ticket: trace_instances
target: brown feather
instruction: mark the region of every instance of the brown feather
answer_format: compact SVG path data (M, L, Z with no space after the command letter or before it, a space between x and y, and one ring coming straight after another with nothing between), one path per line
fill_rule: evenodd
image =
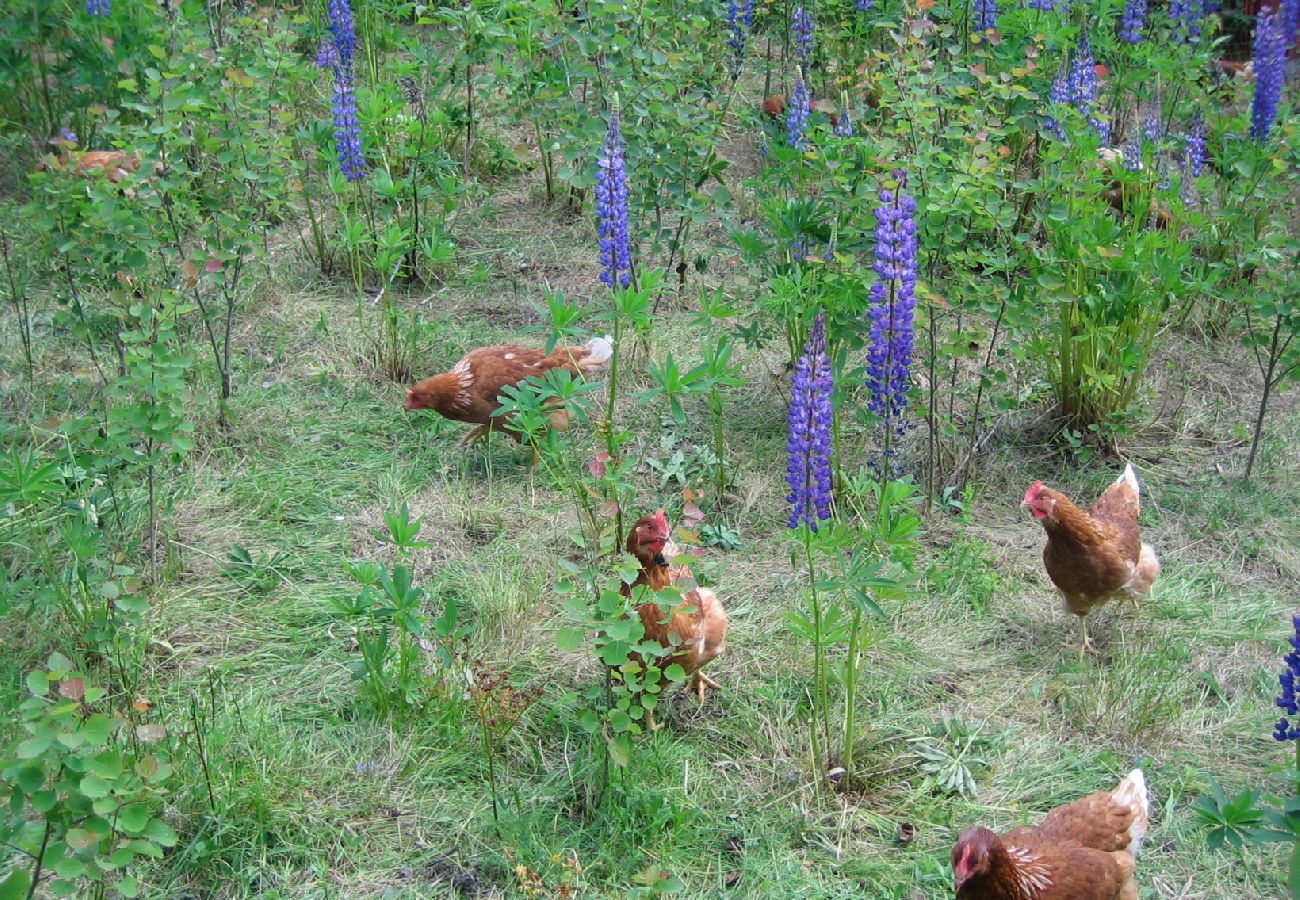
M696 585L688 566L671 566L661 550L647 549L641 538L642 528L655 525L655 516L645 516L632 528L627 540L627 550L641 562L641 571L632 585L623 585L623 596L632 597L634 587L645 585L656 592L675 586L681 589L681 602L665 612L658 603L643 603L636 608L645 631L645 639L657 642L663 647L679 647L677 652L658 661L660 669L677 662L690 677L724 651L728 620L724 606L712 590Z
M964 830L951 851L959 900L1138 900L1134 855L1146 830L1149 812L1149 797L1141 771L1133 771L1113 791L1097 793L1051 810L1040 825L1019 827L1002 836L980 826Z
M548 355L537 349L516 345L495 345L474 350L467 354L450 370L417 383L407 394L406 410L428 409L452 420L495 428L508 426L493 415L501 405L499 398L506 387L518 384L531 376L543 377L550 369L561 368L576 376L602 365L590 359L592 351L586 346L561 347ZM567 428L568 417L566 411L558 410L551 417L551 427L563 430ZM507 431L518 439L522 438L507 427Z
M1044 514L1040 520L1047 534L1043 557L1048 576L1061 593L1068 609L1076 615L1086 616L1091 609L1121 597L1141 597L1147 593L1159 572L1159 565L1153 549L1141 543L1139 527L1140 498L1133 482L1124 477L1105 490L1089 510L1085 511L1060 492L1036 485L1036 499L1032 504Z

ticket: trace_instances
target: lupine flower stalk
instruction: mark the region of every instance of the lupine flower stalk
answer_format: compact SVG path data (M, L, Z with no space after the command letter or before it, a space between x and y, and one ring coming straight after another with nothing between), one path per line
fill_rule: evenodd
M1283 45L1289 47L1293 45L1300 22L1300 0L1282 0L1280 6L1283 29Z
M333 70L340 65L340 60L337 45L331 37L321 41L314 63L317 68Z
M616 105L609 119L605 143L598 161L597 183L595 193L598 218L598 234L600 258L602 266L601 281L610 286L627 287L632 281L632 262L628 221L628 197L626 181L625 158L619 112Z
M1136 135L1127 142L1122 149L1122 154L1121 163L1124 169L1131 172L1139 171L1142 167L1141 156L1141 147L1140 140Z
M831 516L831 441L833 381L825 336L825 312L820 312L810 330L793 375L789 421L787 481L791 489L787 499L791 506L789 526L792 530L805 523L815 533L819 523Z
M1283 87L1286 45L1282 17L1276 10L1261 12L1257 18L1253 64L1255 79L1254 95L1252 104L1250 134L1255 140L1268 141L1276 117Z
M1109 123L1093 112L1093 104L1096 100L1097 88L1096 62L1086 35L1081 40L1075 54L1069 80L1070 100L1081 112L1085 120L1096 130L1104 144L1109 142Z
M801 67L805 69L810 62L813 46L814 21L812 15L806 10L804 6L800 5L792 13L791 28L795 41L796 55Z
M1028 4L1029 8L1041 11L1051 11L1054 7L1054 0L1029 0Z
M884 419L887 437L904 429L903 413L906 405L913 345L913 325L917 274L916 257L917 248L914 198L902 192L906 186L906 174L900 170L894 173L900 182L896 191L884 190L879 193L880 204L875 213L877 221L874 270L879 278L870 293L871 332L867 355L866 380L871 394L869 408Z
M998 10L996 0L974 0L973 7L973 19L972 26L977 31L986 31L997 27Z
M1049 99L1053 103L1067 103L1075 106L1098 134L1104 144L1109 142L1109 123L1094 111L1093 105L1097 94L1096 62L1085 34L1076 50L1072 60L1064 58L1051 87ZM1046 127L1062 139L1066 138L1063 123L1053 117L1048 117Z
M1187 173L1193 178L1201 175L1206 159L1206 138L1204 122L1200 110L1195 112L1184 138L1184 161Z
M1061 65L1049 91L1049 102L1055 104L1067 104L1071 102L1068 59L1063 58ZM1048 130L1054 133L1059 140L1064 140L1066 136L1063 123L1055 117L1049 116L1045 123Z
M727 22L728 26L728 47L731 59L730 69L733 80L739 76L743 62L749 31L754 17L753 0L728 0Z
M347 181L353 182L365 179L367 172L361 142L361 135L354 88L350 71L344 73L341 66L335 68L335 82L333 109L337 154L342 172Z
M334 85L332 110L336 142L336 151L342 173L350 183L366 178L367 169L362 148L360 125L355 93L354 70L353 66L356 44L354 21L349 0L329 0L327 9L331 39L328 45L322 44L314 61L321 68L330 67L334 77Z
M1143 137L1152 142L1157 142L1161 139L1162 126L1160 114L1158 109L1155 109L1142 119L1142 133Z
M1170 0L1169 13L1175 39L1185 43L1193 42L1200 38L1204 17L1214 11L1216 7L1206 0Z
M1292 620L1294 633L1289 640L1291 651L1284 656L1285 665L1279 677L1280 693L1274 703L1285 713L1275 726L1273 737L1279 741L1300 741L1300 718L1293 722L1300 713L1300 702L1297 698L1296 690L1297 682L1300 678L1300 615L1295 615Z
M86 11L89 16L103 18L109 16L111 12L111 0L86 0Z
M807 82L801 78L796 83L793 88L787 112L787 143L791 148L802 149L806 143L805 133L811 107L810 91Z
M337 49L340 63L343 67L351 69L355 55L356 41L354 20L349 0L329 0L327 8L330 30Z
M1126 0L1119 29L1119 36L1121 40L1131 44L1136 44L1142 42L1147 14L1147 0Z
M873 8L874 4L874 0L857 0L856 5L857 12L866 12Z
M848 108L844 108L838 113L838 117L833 130L835 135L841 137L853 137L854 133L854 129Z

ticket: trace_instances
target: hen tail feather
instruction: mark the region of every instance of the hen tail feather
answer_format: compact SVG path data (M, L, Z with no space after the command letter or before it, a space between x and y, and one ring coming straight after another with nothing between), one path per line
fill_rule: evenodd
M1136 813L1129 827L1130 842L1127 849L1131 855L1136 856L1148 827L1150 811L1150 800L1145 778L1141 769L1133 769L1119 784L1111 796L1117 804L1134 810Z
M592 337L586 344L589 354L583 362L584 367L602 364L608 361L613 353L613 340L612 335Z
M1131 463L1127 463L1123 472L1115 482L1117 484L1122 484L1127 483L1132 489L1135 495L1140 498L1140 485L1133 467Z

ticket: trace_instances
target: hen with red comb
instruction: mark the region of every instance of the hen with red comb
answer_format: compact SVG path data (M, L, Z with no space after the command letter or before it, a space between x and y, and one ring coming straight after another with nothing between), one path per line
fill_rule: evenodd
M1152 545L1141 542L1139 530L1140 486L1131 463L1086 512L1061 493L1036 480L1026 492L1021 504L1042 524L1048 537L1043 556L1048 576L1062 595L1067 610L1078 617L1082 641L1080 653L1094 651L1084 620L1091 610L1116 599L1131 600L1136 608L1140 597L1147 595L1161 568Z
M671 529L664 510L658 509L652 514L643 516L633 525L626 542L626 550L640 562L641 570L633 584L623 586L623 595L631 597L636 587L643 585L656 592L675 587L681 590L681 601L666 612L655 602L639 604L636 611L645 631L645 640L658 642L663 648L675 648L675 652L658 660L661 669L673 663L681 665L691 680L691 686L702 703L706 687L719 688L719 684L700 670L724 651L728 622L726 611L714 591L696 584L689 569L685 565L673 566L668 559L677 551L671 542ZM659 728L650 713L646 725L652 729Z

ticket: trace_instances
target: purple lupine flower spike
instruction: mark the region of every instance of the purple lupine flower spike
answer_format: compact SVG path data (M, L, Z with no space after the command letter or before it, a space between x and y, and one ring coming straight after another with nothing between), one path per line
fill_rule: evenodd
M977 31L985 31L997 28L998 9L996 0L974 0L973 9L973 18L972 27Z
M335 69L335 85L333 101L333 111L337 154L341 170L348 182L355 182L364 179L368 173L362 149L360 126L351 71L337 65Z
M874 0L857 0L856 5L857 12L865 12L871 10L874 5Z
M799 79L793 88L787 113L787 143L791 148L802 149L806 146L806 129L811 107L810 90L805 80Z
M841 137L853 137L854 133L854 129L849 110L845 108L839 112L838 117L833 130L835 135Z
M1300 719L1292 722L1300 713L1300 703L1297 699L1296 687L1300 674L1300 615L1295 615L1293 619L1294 634L1289 640L1291 651L1284 656L1285 667L1279 677L1280 692L1275 701L1276 706L1284 712L1284 716L1280 719L1274 729L1273 736L1277 741L1293 741L1300 740Z
M1158 109L1151 112L1143 118L1142 125L1142 133L1143 137L1152 142L1159 142L1161 137L1162 130L1162 126L1160 114Z
M1275 10L1261 12L1257 19L1253 63L1255 82L1251 114L1250 136L1260 141L1267 141L1276 118L1284 80L1286 44L1282 16Z
M599 248L602 272L599 280L612 287L629 287L632 277L632 262L628 221L628 199L624 150L619 113L616 105L610 117L602 153L598 160L596 196Z
M326 39L321 41L317 54L314 60L314 64L317 68L324 69L333 69L340 65L340 60L337 45L333 39Z
M879 278L870 293L871 336L868 349L866 382L871 394L868 407L883 418L886 428L901 432L905 426L903 415L906 405L913 345L913 325L917 274L916 255L917 248L914 198L902 192L906 186L906 174L899 170L894 173L900 182L897 191L884 190L879 193L880 206L876 210L877 223L874 270Z
M806 10L804 6L800 5L792 13L791 28L795 41L796 55L801 67L806 67L810 61L813 48L814 21L812 15Z
M1087 122L1099 134L1103 144L1109 143L1109 123L1094 112L1093 105L1097 95L1097 86L1096 61L1086 35L1084 35L1075 54L1069 80L1070 100L1080 111Z
M329 0L327 7L330 31L337 49L341 65L347 68L351 68L355 54L356 38L354 20L349 0Z
M367 167L364 156L355 88L353 60L355 55L356 41L354 22L349 0L329 0L327 10L329 18L330 40L322 43L314 61L318 67L331 69L334 79L332 111L335 131L336 152L342 173L348 182L360 181L367 176Z
M825 335L825 313L820 311L806 339L803 355L798 359L792 382L789 424L787 481L791 489L787 499L791 506L790 529L805 524L814 532L818 530L818 523L831 516L831 439L833 382Z
M1119 36L1121 40L1131 44L1136 44L1142 42L1147 16L1147 0L1126 0L1119 29Z
M1282 0L1280 7L1283 31L1282 35L1284 47L1291 47L1295 40L1297 29L1300 25L1300 0Z
M1199 177L1204 167L1206 159L1206 137L1204 121L1201 113L1198 109L1194 114L1188 129L1184 137L1184 160L1188 171L1192 177Z
M742 67L749 30L752 26L754 13L753 0L728 0L727 22L728 26L728 45L730 56L730 70L733 80L738 77Z
M1122 149L1122 154L1121 163L1124 169L1128 171L1134 172L1138 171L1142 168L1140 140L1135 137L1127 142Z
M1063 58L1062 62L1057 74L1052 83L1049 95L1049 102L1056 104L1069 104L1071 95L1070 90L1068 60ZM1045 124L1047 129L1056 135L1058 139L1064 140L1066 136L1063 123L1055 117L1049 116Z
M1054 0L1029 0L1028 6L1029 8L1041 11L1051 11L1054 7Z
M89 16L103 18L109 16L111 12L111 0L86 0L86 11Z

